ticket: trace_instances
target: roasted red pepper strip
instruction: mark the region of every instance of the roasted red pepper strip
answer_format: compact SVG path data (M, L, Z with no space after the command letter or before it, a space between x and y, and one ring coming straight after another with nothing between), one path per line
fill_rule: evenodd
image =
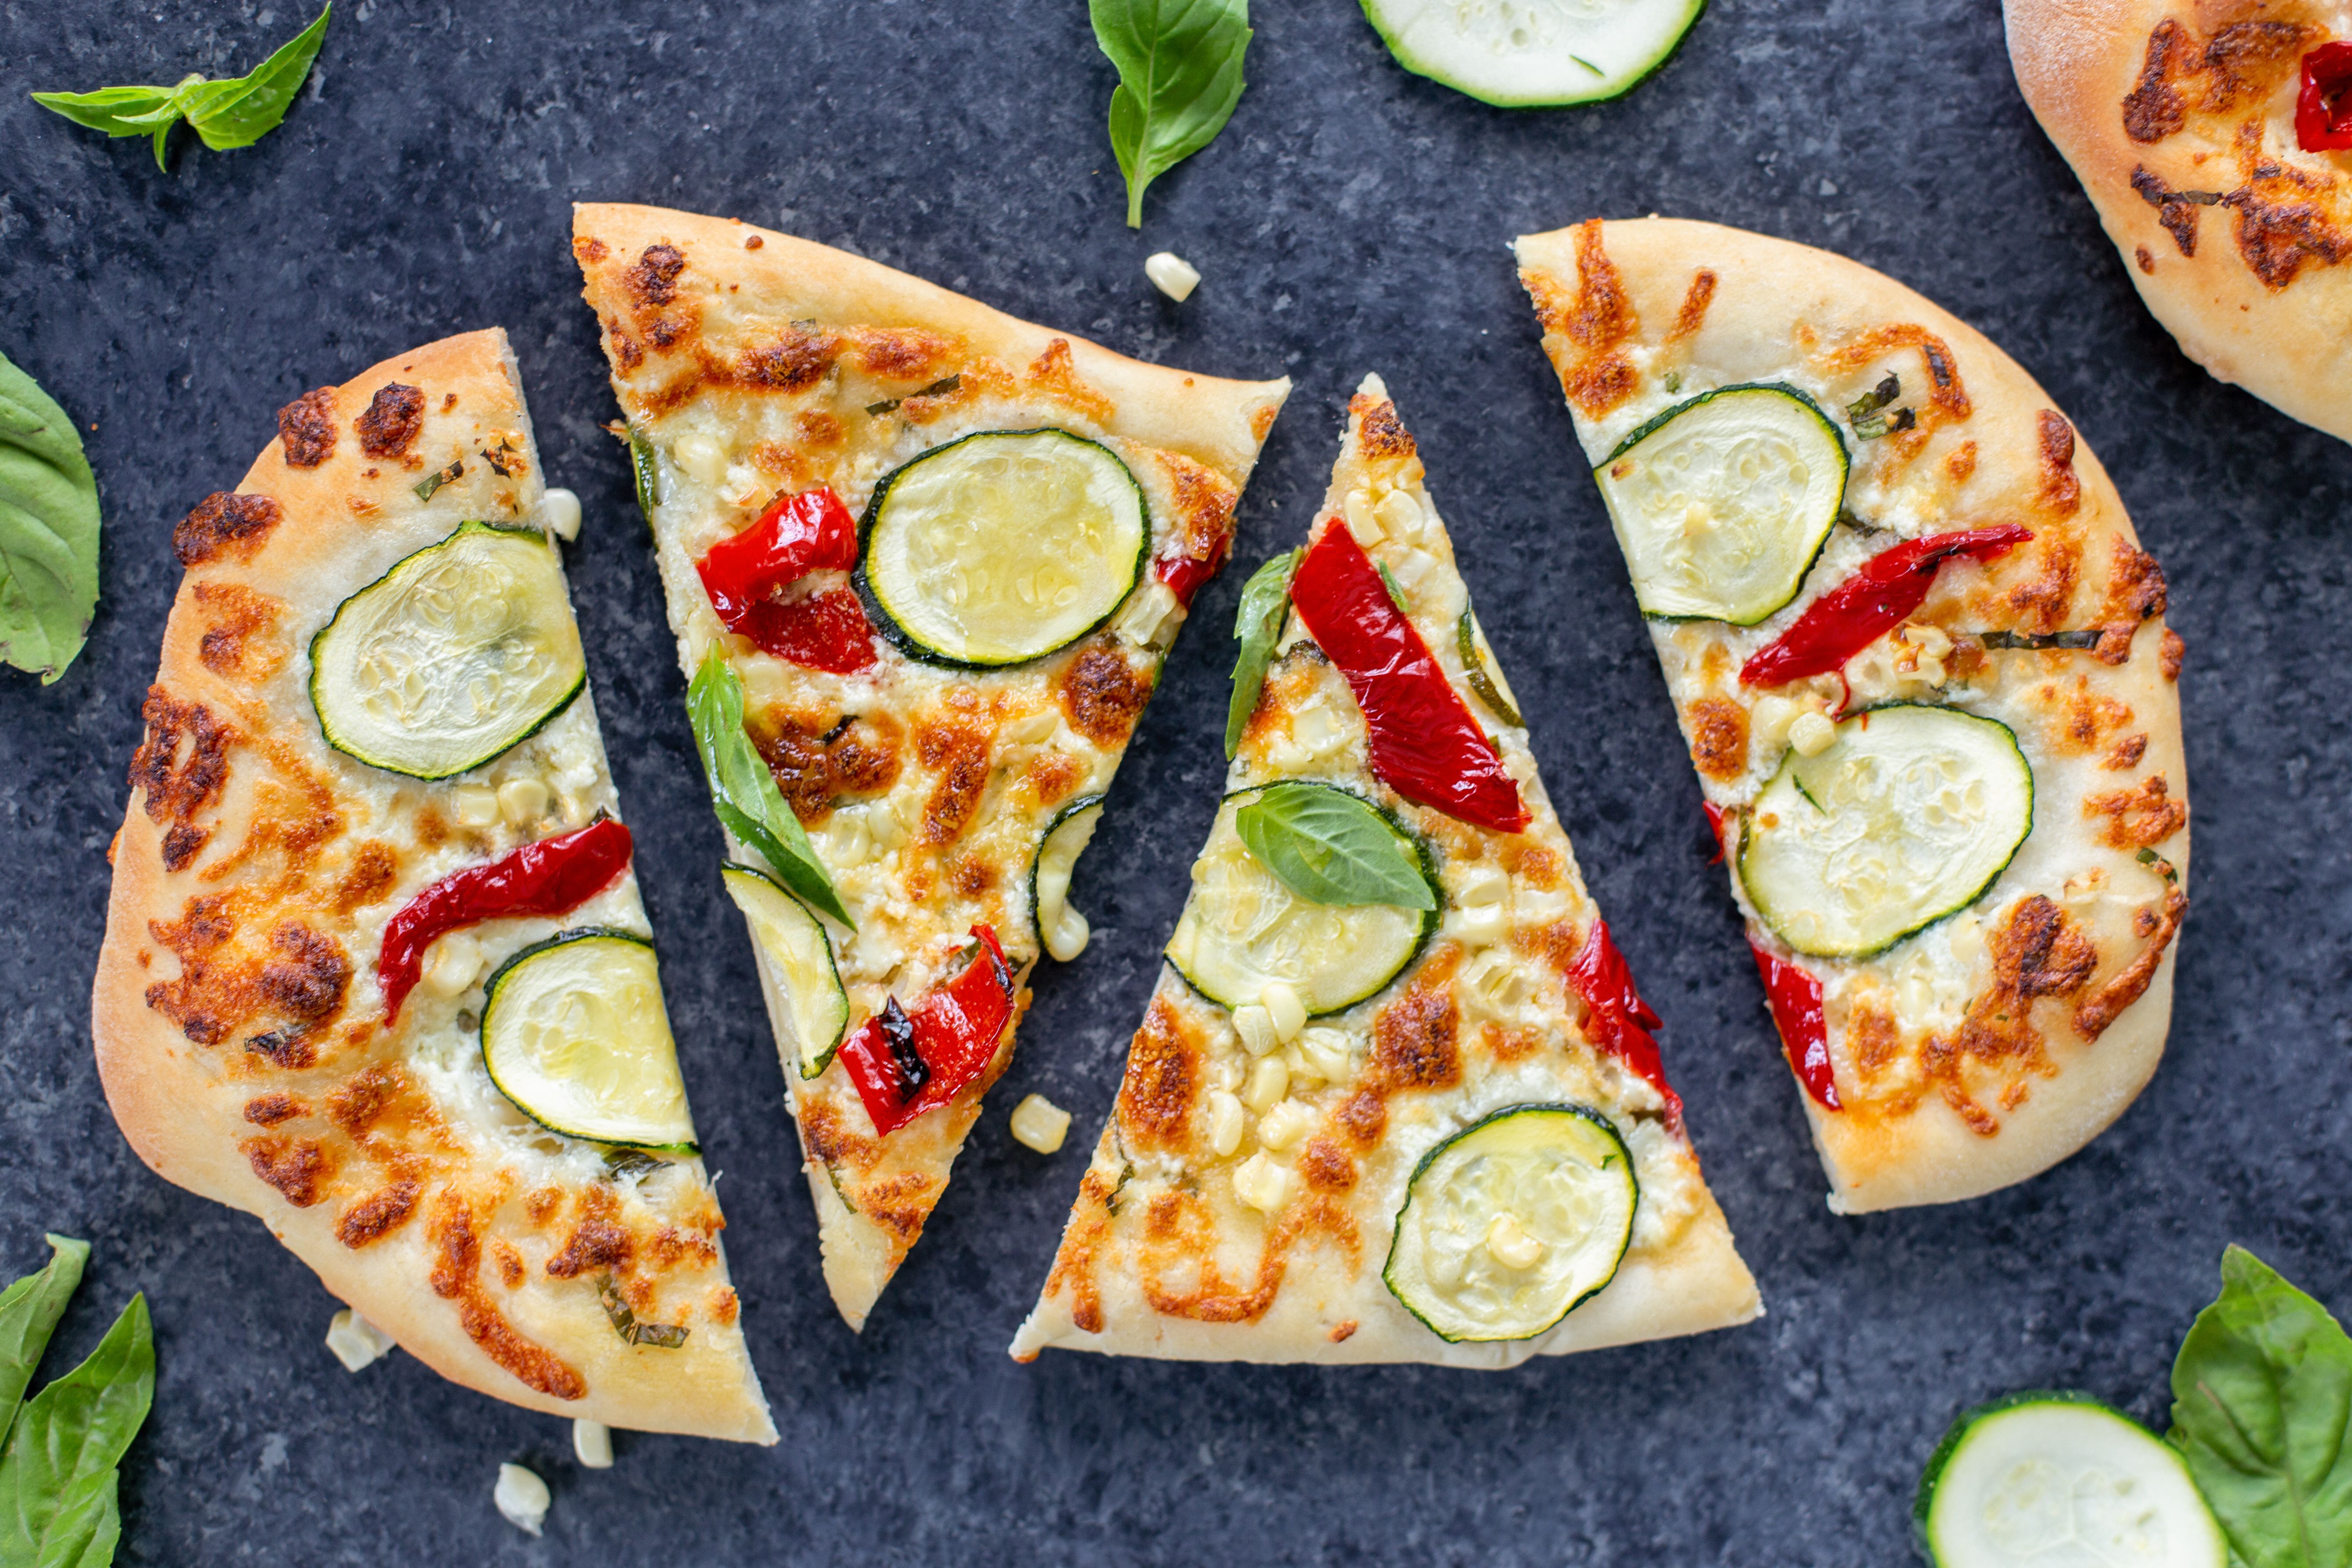
M1605 921L1596 919L1580 952L1569 968L1568 980L1591 1009L1591 1028L1597 1043L1659 1092L1664 1101L1668 1130L1680 1133L1683 1121L1683 1103L1664 1075L1659 1047L1650 1031L1661 1026L1661 1019L1639 995L1623 956L1611 938Z
M2298 146L2307 152L2352 149L2352 43L2332 42L2307 52L2301 60L2301 83L2295 112L2295 128Z
M630 831L617 820L603 817L580 829L523 847L491 863L463 868L429 886L396 912L385 927L377 965L389 1026L419 978L424 954L438 936L490 919L526 916L551 917L569 912L606 889L627 867L633 851Z
M805 666L835 673L851 673L875 662L871 628L856 596L845 589L833 589L785 604L773 595L815 570L848 570L857 563L856 526L844 504L828 486L776 498L751 527L711 547L697 568L720 622L769 654Z
M2013 524L1941 534L1899 543L1873 556L1852 575L1817 598L1780 637L1753 655L1741 668L1740 682L1752 686L1775 686L1841 669L1851 658L1910 616L1925 601L1944 562L1961 556L1981 561L1993 559L2033 537L2028 530Z
M1810 1097L1829 1110L1843 1110L1827 1047L1822 983L1805 970L1780 958L1751 941L1750 945L1767 992L1769 1005L1789 1063Z
M1347 679L1367 720L1371 772L1405 796L1475 826L1507 833L1521 832L1531 820L1517 784L1413 626L1394 605L1379 574L1342 523L1328 519L1322 532L1307 551L1292 582L1292 601L1308 632Z
M1719 865L1724 863L1727 849L1727 843L1725 837L1727 816L1723 810L1710 802L1702 801L1702 807L1707 818L1717 848L1708 865Z
M967 968L926 994L911 1012L901 1008L895 996L842 1045L839 1054L878 1133L889 1133L922 1113L944 1104L981 1076L994 1057L1013 1016L1014 982L997 937L990 926L978 923L970 929L979 946Z
M1211 559L1203 560L1189 555L1157 557L1152 563L1152 574L1171 591L1179 603L1188 608L1198 590L1221 571L1229 552L1229 546L1222 546Z

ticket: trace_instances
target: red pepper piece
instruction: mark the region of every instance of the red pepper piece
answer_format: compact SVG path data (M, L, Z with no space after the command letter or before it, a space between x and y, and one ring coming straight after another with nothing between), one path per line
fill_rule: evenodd
M1742 685L1775 686L1841 669L1846 661L1916 610L1927 595L1944 562L1958 557L1990 561L2033 537L2028 530L2014 524L1949 532L1899 543L1870 558L1851 576L1817 598L1780 637L1752 656L1740 669Z
M845 588L834 588L790 601L761 599L751 604L740 620L728 623L730 627L763 651L802 666L838 674L855 673L876 663L870 624L856 595Z
M1013 1016L1014 982L997 937L987 924L971 927L979 947L964 970L929 993L910 1012L901 1008L895 996L841 1046L840 1056L878 1133L889 1133L924 1112L944 1104L982 1075L996 1053Z
M1343 524L1328 520L1305 555L1292 583L1292 601L1310 635L1346 678L1368 721L1370 770L1400 794L1472 825L1510 834L1524 830L1531 819L1517 784L1413 626L1396 607L1381 576Z
M1780 958L1751 941L1750 945L1767 992L1769 1005L1789 1063L1808 1094L1826 1110L1843 1110L1828 1052L1822 983L1802 968Z
M775 594L816 570L848 570L857 563L856 522L834 490L824 486L775 499L751 527L713 546L698 563L698 571L721 623L771 655L836 674L854 672L874 663L871 628L856 596L845 589L833 589L788 603L777 601Z
M2311 50L2301 58L2301 84L2295 111L2295 128L2298 145L2306 152L2352 149L2352 43L2332 42Z
M1702 807L1707 818L1717 847L1708 865L1719 865L1724 863L1727 849L1727 842L1725 837L1727 815L1714 804L1702 800Z
M1190 555L1156 557L1151 567L1154 577L1167 587L1181 605L1189 608L1196 593L1223 568L1229 552L1229 541L1221 544L1211 558L1204 560Z
M404 999L420 977L423 956L438 936L491 919L527 916L552 917L569 912L606 889L627 868L633 849L630 831L617 820L603 817L583 828L523 847L491 863L463 868L432 884L396 912L385 927L377 966L385 1001L387 1026L395 1020Z
M1659 1047L1650 1031L1661 1026L1661 1019L1639 995L1623 956L1610 936L1605 921L1595 919L1584 946L1569 968L1567 980L1589 1005L1595 1041L1660 1093L1664 1101L1668 1129L1679 1134L1683 1121L1683 1103L1664 1078Z

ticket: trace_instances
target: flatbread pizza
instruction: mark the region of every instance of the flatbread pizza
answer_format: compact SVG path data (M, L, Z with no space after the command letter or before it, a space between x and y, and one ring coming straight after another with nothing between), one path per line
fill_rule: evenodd
M643 206L582 205L573 242L626 419L707 770L734 858L722 873L746 914L819 1216L825 1278L841 1314L856 1328L919 1236L990 1087L1008 1063L1029 972L1042 953L1074 958L1088 929L1067 898L1071 871L1194 593L1226 560L1234 508L1288 383L1238 383L1138 363L861 258L748 225Z
M2188 868L2189 816L2177 689L2182 639L2165 624L2166 585L2105 472L2042 388L1980 334L1890 279L1825 252L1709 224L1655 218L1583 225L1517 241L1518 263L1675 700L1779 1029L1842 1213L1949 1201L2021 1181L2077 1150L2120 1114L2153 1074L2166 1037Z
M1244 596L1225 794L1048 1280L1011 1349L1023 1361L1049 1347L1181 1359L1508 1366L1531 1357L1723 1328L1762 1310L1691 1146L1643 1003L1589 893L1536 770L1519 709L1480 628L1412 439L1376 376L1352 398L1343 447L1308 544L1262 567Z
M431 343L287 405L275 440L234 489L208 495L174 530L184 568L131 774L92 1008L97 1057L109 1102L131 1146L165 1179L261 1218L340 1297L443 1375L516 1405L625 1427L773 1443L718 1236L724 1223L698 1147L553 531L577 525L577 500L545 489L513 358L502 332L488 330Z

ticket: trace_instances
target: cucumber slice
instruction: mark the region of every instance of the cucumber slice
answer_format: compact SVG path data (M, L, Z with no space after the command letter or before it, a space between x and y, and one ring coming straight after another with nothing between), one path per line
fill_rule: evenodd
M818 918L772 878L751 867L731 863L722 867L722 879L730 897L744 914L755 942L772 963L783 988L796 1041L799 1074L804 1080L819 1077L831 1063L845 1034L850 1011L827 935Z
M1339 1013L1380 993L1411 964L1438 924L1445 900L1423 847L1386 812L1381 813L1406 843L1431 888L1434 908L1423 910L1383 904L1334 906L1300 898L1250 853L1234 826L1234 814L1262 792L1252 788L1225 796L1192 874L1195 887L1165 952L1170 962L1195 990L1228 1009L1257 1002L1267 984L1278 981L1293 988L1311 1016Z
M1090 842L1101 816L1105 796L1098 794L1067 802L1049 823L1033 858L1031 879L1031 911L1041 946L1058 962L1070 962L1081 953L1091 937L1087 917L1068 905L1067 893L1076 860Z
M2032 829L2033 774L2006 724L1948 708L1896 704L1852 716L1837 725L1833 742L1813 757L1791 752L1747 816L1738 858L1740 881L1765 924L1799 952L1823 957L1867 957L1967 907L1992 885Z
M1665 411L1633 431L1594 474L1631 573L1639 607L1651 618L1720 620L1745 626L1763 620L1794 598L1840 516L1850 464L1845 446L1831 419L1805 395L1782 384L1746 384L1703 394Z
M1365 14L1401 66L1496 107L1559 107L1621 97L1664 65L1705 8L1706 0L1361 0Z
M1914 1517L1924 1551L1939 1568L2223 1568L2229 1560L2224 1539L2179 1453L2121 1413L2081 1394L2039 1392L2018 1394L1972 1409L1956 1421L1928 1462L1916 1497Z
M915 657L967 667L998 667L1031 661L1067 646L1104 625L1135 588L1145 568L1151 528L1142 490L1122 460L1099 443L1056 429L974 434L925 453L888 475L878 484L861 526L862 580L895 641Z
M1417 1166L1397 1219L1383 1280L1407 1310L1447 1342L1524 1340L1542 1333L1610 1283L1630 1243L1640 1191L1630 1152L1612 1123L1597 1111L1576 1105L1519 1105L1498 1110L1433 1149Z
M653 945L645 938L610 928L580 928L526 948L507 960L488 981L479 1035L484 1059L494 1084L528 1117L559 1134L604 1143L688 1153L698 1152L664 1003Z
M438 543L418 550L347 600L311 641L310 696L326 741L337 750L380 769L428 780L447 777L486 763L540 729L585 688L585 661L554 545L541 531L468 521Z

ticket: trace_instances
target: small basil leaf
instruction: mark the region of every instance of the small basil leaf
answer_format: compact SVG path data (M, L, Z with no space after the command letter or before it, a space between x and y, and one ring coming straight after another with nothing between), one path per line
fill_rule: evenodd
M331 14L329 4L310 25L245 77L204 83L186 89L186 118L207 147L219 152L249 145L280 124L308 75L320 50Z
M37 1568L110 1568L120 1540L119 1468L111 1467L72 1484L62 1495L38 1545Z
M706 655L688 689L689 719L709 784L716 815L732 835L759 852L791 890L845 925L856 928L801 826L745 731L741 683L715 647Z
M1224 743L1227 759L1235 755L1257 701L1289 607L1289 587L1302 552L1295 549L1268 560L1249 578L1243 590L1234 635L1242 644L1234 664Z
M650 441L641 433L631 427L627 436L637 501L647 524L651 526L657 501L657 472L655 456Z
M58 679L83 647L98 594L100 509L97 486L70 418L25 372L0 354L0 662L39 674L46 685Z
M2221 1297L2200 1314L2181 1346L2171 1375L2173 1439L2236 1554L2250 1568L2331 1568L2352 1561L2352 1339L2326 1310L2244 1249L2232 1246L2224 1252Z
M125 85L85 93L32 92L33 100L80 125L117 137L146 134L161 120L167 123L178 114L174 88Z
M1235 813L1235 829L1247 849L1295 894L1316 903L1339 906L1384 904L1419 910L1434 910L1437 902L1411 843L1379 811L1352 795L1328 785L1287 783L1272 785Z
M1113 149L1129 190L1128 226L1140 227L1142 195L1152 179L1208 144L1226 124L1244 89L1243 60L1251 36L1246 0L1089 0L1090 16L1098 46L1122 78L1109 105L1108 128Z
M53 1249L52 1258L42 1270L16 1280L0 1294L0 1436L13 1424L27 1385L54 1330L80 1279L90 1250L89 1242L51 1234L46 1238Z
M0 1456L0 1563L44 1563L51 1561L47 1548L68 1502L87 1508L82 1490L116 1466L145 1418L152 1402L155 1363L149 1310L142 1294L134 1296L96 1350L79 1366L50 1383L25 1405Z

